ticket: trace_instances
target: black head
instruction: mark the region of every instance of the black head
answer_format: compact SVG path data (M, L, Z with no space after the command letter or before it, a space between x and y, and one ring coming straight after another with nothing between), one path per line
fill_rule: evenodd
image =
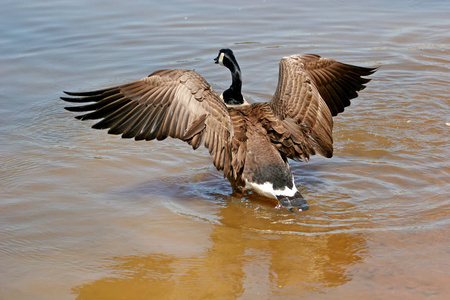
M240 105L244 103L243 97L241 93L242 81L241 76L241 72L232 50L228 49L220 49L218 56L214 59L216 64L219 64L226 67L230 70L232 77L232 83L229 89L223 92L223 98L226 104L231 105Z
M233 52L231 49L221 49L218 54L218 55L214 60L216 64L219 64L228 68L232 68L232 67L236 68L237 64L237 62Z

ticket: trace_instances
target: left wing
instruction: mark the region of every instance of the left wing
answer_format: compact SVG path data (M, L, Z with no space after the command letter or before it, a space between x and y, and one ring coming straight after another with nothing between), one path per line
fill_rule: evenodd
M98 129L109 129L108 134L121 134L123 138L134 138L138 140L162 140L169 136L180 139L190 144L195 149L204 144L212 156L214 165L226 175L230 172L230 146L233 133L233 129L227 107L219 97L216 92L212 90L206 80L194 71L173 69L157 71L145 78L126 84L106 89L89 92L66 92L70 97L60 97L64 101L90 104L65 108L70 111L88 113L75 117L82 120L95 119L102 119L91 127Z

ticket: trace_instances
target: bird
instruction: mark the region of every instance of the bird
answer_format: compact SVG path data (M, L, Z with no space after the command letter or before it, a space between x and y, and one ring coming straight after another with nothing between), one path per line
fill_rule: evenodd
M249 189L258 194L278 201L277 207L284 207L291 212L309 210L309 205L297 189L288 159L307 162L312 155L319 154L330 159L333 154L333 117L342 112L366 85L372 79L365 77L373 74L378 69L374 67L362 67L343 63L314 54L299 54L283 57L279 63L278 83L273 97L267 102L249 103L242 94L242 74L233 51L229 49L221 49L215 59L215 63L228 68L231 73L231 86L219 95L202 76L193 70L185 69L160 69L146 77L132 82L99 90L83 92L68 92L60 99L79 105L65 107L67 111L84 113L75 117L80 120L100 120L91 127L97 129L108 129L108 133L138 140L163 140L169 137L179 139L191 145L194 150L203 145L208 149L214 165L230 182L233 192L238 195Z

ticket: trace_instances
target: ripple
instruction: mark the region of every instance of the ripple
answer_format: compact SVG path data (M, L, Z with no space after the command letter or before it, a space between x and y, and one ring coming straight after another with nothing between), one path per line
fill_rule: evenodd
M406 284L404 298L418 299L421 295L415 287L445 286L444 268L438 264L445 260L450 212L449 193L448 100L449 72L448 1L380 1L332 0L326 5L313 1L283 5L276 1L189 2L177 0L154 5L146 0L131 6L129 2L85 1L6 1L0 21L2 46L0 64L4 75L0 83L0 187L1 191L0 250L2 266L0 298L33 298L37 294L47 298L63 299L92 290L93 299L103 292L121 295L140 285L134 295L147 295L156 282L162 295L178 291L179 298L200 285L207 299L212 288L222 287L223 298L334 297L372 298L375 289L380 298L388 298ZM297 187L310 204L310 211L293 213L277 206L277 202L248 192L241 196L233 195L230 185L213 167L207 149L194 150L181 141L168 139L163 142L135 142L90 129L93 123L76 121L58 98L63 90L85 90L107 87L140 78L162 68L189 68L201 73L218 92L229 85L229 73L213 64L217 49L231 46L239 56L247 95L255 101L269 100L275 90L280 57L296 53L315 53L352 64L381 66L368 86L344 113L334 119L334 158L326 159L316 156L308 163L291 163ZM88 289L72 289L82 283Z

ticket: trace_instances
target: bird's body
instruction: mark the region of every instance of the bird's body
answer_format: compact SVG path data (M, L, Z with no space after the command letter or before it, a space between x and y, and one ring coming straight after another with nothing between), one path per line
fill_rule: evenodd
M203 77L191 70L161 70L135 82L103 90L80 93L67 93L70 97L61 97L67 102L95 102L87 105L65 108L71 111L90 112L76 118L83 119L103 119L92 127L102 129L109 128L108 134L120 134L125 138L134 138L138 140L162 140L169 136L190 143L195 150L203 143L213 158L213 163L229 180L235 193L249 188L262 195L279 200L282 205L288 209L308 210L308 205L295 187L293 176L289 168L288 159L308 160L310 155L318 153L326 157L332 157L332 117L344 109L369 80L361 77L372 74L376 69L351 66L314 55L295 55L281 59L278 87L271 101L249 104L241 94L241 73L233 54L230 49L222 49L215 61L230 69L232 76L232 85L220 96L213 90Z

